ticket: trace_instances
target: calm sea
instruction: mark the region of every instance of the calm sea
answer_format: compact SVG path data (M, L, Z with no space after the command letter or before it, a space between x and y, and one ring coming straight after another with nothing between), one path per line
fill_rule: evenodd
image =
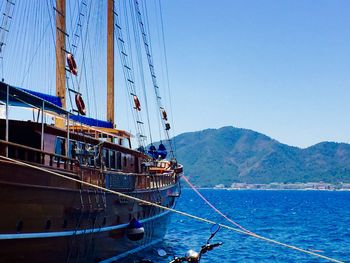
M246 228L260 235L303 248L308 250L321 251L320 253L350 263L350 192L328 191L250 191L208 190L200 191L207 199L225 214ZM222 228L214 238L213 242L224 241L222 246L204 255L201 262L320 262L328 262L311 256L236 233ZM204 244L210 233L210 228L208 224L199 222L177 215L172 215L170 224L164 242L157 245L123 262L136 262L135 259L146 258L151 259L155 262L169 262L169 260L158 256L155 249L162 248L168 252L179 256L183 255L189 249L197 249ZM192 190L184 189L176 208L183 211L222 223L231 225L212 211Z

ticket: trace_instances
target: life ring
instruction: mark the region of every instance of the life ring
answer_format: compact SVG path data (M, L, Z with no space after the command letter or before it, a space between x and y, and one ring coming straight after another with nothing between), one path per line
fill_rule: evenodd
M162 112L163 119L166 121L168 120L166 111L163 109Z
M81 115L86 115L86 109L85 104L80 94L76 94L75 96L75 100L78 111Z
M137 96L136 95L132 98L134 99L135 109L138 109L136 110L141 111L141 107L140 102Z
M78 72L77 66L73 55L70 52L67 56L67 63L70 71L73 75L77 76Z

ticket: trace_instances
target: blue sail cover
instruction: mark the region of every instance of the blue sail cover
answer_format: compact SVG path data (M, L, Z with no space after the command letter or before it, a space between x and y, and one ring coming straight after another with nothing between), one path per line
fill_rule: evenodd
M2 82L0 82L0 101L6 103L7 97L7 87L9 91L9 105L13 106L22 107L31 107L42 108L44 101L45 103L45 110L51 111L60 114L65 115L69 114L72 120L91 126L99 127L104 128L113 128L113 124L109 122L81 116L70 114L69 112L62 108L62 103L60 98L56 96L46 94L34 91L15 87Z
M8 102L10 106L21 107L38 108L42 108L44 102L45 104L45 110L54 112L58 114L66 115L68 112L61 107L62 105L59 98L54 96L49 95L37 92L33 92L28 90L15 87L7 84L3 82L0 82L0 99L3 103L7 103L7 96L8 94ZM7 94L7 89L10 92Z
M56 96L46 94L38 92L25 89L21 88L19 88L19 89L24 91L37 97L41 98L41 99L51 103L59 107L62 107L62 103L60 98Z
M167 151L165 146L163 146L165 145L161 143L158 148L157 153L158 155L161 159L165 159L167 155Z
M113 128L113 124L110 122L96 119L83 116L74 115L70 115L70 119L81 123L84 124L91 126L99 127L104 128Z
M158 148L158 151L154 145L149 146L148 151L148 155L154 159L165 159L167 155L167 151L165 145L161 143Z
M158 157L157 150L155 146L154 145L150 145L152 146L149 146L148 151L147 150L148 155L154 159L157 159Z

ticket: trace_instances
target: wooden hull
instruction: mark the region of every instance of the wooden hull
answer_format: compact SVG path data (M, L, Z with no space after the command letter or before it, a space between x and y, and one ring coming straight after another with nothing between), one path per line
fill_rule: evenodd
M166 226L169 215L167 211L120 197L115 195L90 188L83 187L79 184L42 172L9 162L0 161L0 262L95 262L116 260L130 252L162 239L166 231ZM160 188L126 191L124 193L146 200L158 203L168 207L174 207L176 193L180 190L176 179L175 183ZM141 221L145 229L145 234L143 239L139 241L129 241L126 235L126 228L133 217Z

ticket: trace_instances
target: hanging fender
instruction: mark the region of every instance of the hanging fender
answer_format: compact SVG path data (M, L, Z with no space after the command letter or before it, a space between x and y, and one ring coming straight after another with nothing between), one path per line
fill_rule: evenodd
M165 123L165 130L167 131L171 129L169 128L171 128L169 123Z
M67 63L70 71L73 75L77 76L78 72L77 66L73 55L70 52L67 56Z
M75 96L75 100L78 111L81 115L86 115L86 109L85 104L80 94L76 94Z
M134 100L135 109L138 109L136 110L141 111L141 107L140 102L137 96L135 94L133 98Z
M163 108L162 113L163 118L166 122L168 120L167 113Z

